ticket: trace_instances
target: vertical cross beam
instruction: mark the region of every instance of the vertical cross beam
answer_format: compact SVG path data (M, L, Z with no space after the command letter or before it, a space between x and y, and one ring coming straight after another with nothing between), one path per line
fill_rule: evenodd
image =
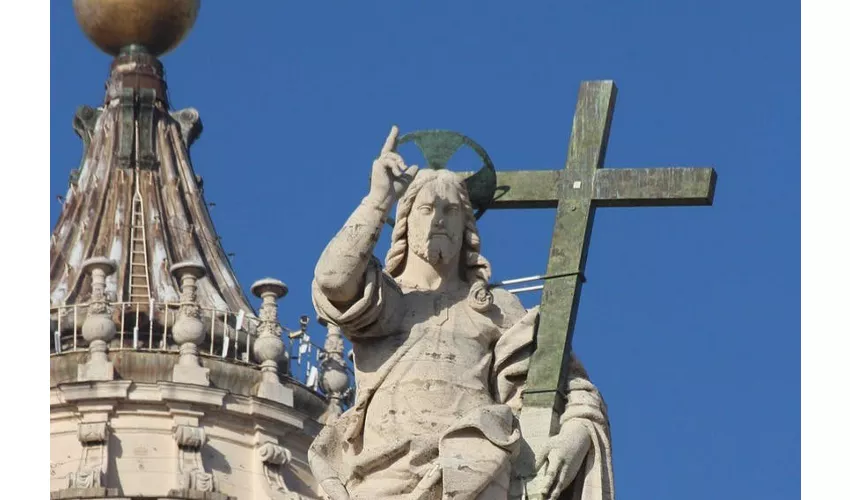
M558 204L546 275L584 272L595 209L593 201L595 173L603 164L616 96L616 87L612 81L582 82L575 114L566 166L558 186ZM552 408L558 414L563 408L563 388L565 382L571 342L576 319L583 276L576 274L564 278L548 281L543 292L536 350L531 361L523 406Z
M565 169L559 179L557 188L558 200L555 223L546 275L568 273L583 273L587 254L595 208L593 201L594 175L603 164L616 96L616 88L611 81L582 82L574 118ZM583 278L582 274L574 274L567 277L548 281L544 287L535 350L530 364L520 421L521 430L528 447L523 447L515 471L524 477L534 476L534 455L552 435L558 431L558 418L565 404L564 384L566 380L570 348ZM527 486L532 498L538 498L541 478L536 476Z

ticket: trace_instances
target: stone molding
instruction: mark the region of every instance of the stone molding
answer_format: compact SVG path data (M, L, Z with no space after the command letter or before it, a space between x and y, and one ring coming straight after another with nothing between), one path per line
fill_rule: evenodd
M50 408L102 400L112 403L116 401L145 402L182 403L214 407L220 410L269 420L287 425L300 430L309 428L316 432L321 428L317 426L311 426L309 417L291 407L259 398L232 394L225 390L209 387L161 382L154 384L137 384L130 381L119 380L103 382L82 382L62 384L51 390Z
M132 381L114 380L112 381L87 381L65 384L61 384L57 387L59 390L63 401L69 403L85 400L90 400L107 399L111 400L128 398L127 397Z
M155 352L124 350L117 350L109 353L109 358L115 365L115 380L128 381L149 385L160 381L172 382L172 369L180 355L176 352ZM211 387L228 391L229 394L249 397L258 395L258 388L262 378L261 372L256 366L233 362L201 353L203 364L211 370ZM280 375L281 381L287 394L285 398L277 403L289 406L312 419L320 421L328 406L328 398L314 391L288 376ZM77 365L85 362L87 357L84 351L67 351L60 355L51 355L51 388L78 382L77 377ZM155 400L160 399L157 393Z
M59 500L96 499L108 498L112 500L130 500L132 499L119 497L120 491L116 488L111 488L100 487L96 488L71 488L50 492L50 500Z
M183 384L170 382L157 382L162 401L178 401L195 403L221 407L224 403L224 399L228 391L221 389L198 385Z

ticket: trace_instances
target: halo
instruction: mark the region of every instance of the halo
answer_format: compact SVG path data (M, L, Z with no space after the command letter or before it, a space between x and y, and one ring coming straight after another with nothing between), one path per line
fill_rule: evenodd
M451 157L464 145L470 147L479 157L483 163L482 167L475 173L464 180L471 204L476 211L475 218L480 219L492 202L496 194L497 188L497 180L495 167L489 155L480 145L465 135L450 130L423 130L409 133L399 138L397 145L413 142L422 153L427 163L427 167L436 170L447 169L447 164ZM394 221L388 220L389 225L394 225Z

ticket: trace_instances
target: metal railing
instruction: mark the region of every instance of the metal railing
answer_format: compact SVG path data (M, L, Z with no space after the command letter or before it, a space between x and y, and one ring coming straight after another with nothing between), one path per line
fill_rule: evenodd
M179 347L173 339L171 331L178 316L180 303L157 302L153 301L147 303L133 302L118 302L110 304L117 333L109 344L109 350L130 350L168 352L178 352ZM252 344L255 339L259 319L243 312L235 313L230 311L207 308L200 308L202 321L206 327L207 336L199 348L199 354L243 363L256 364L252 351ZM82 326L88 313L89 304L50 307L51 331L51 355L87 350L88 345L82 335Z
M152 302L114 302L110 304L112 319L116 326L116 335L108 344L109 351L179 352L179 346L173 339L172 330L180 309L180 302ZM200 355L248 365L259 368L259 364L251 350L258 335L259 318L251 314L200 307L201 321L205 324L206 338L198 347ZM302 317L301 330L283 329L287 333L282 336L285 347L286 359L281 360L279 372L307 386L312 390L321 392L318 386L319 369L324 355L323 349L312 341L306 330L306 323ZM88 314L89 303L50 307L51 335L51 356L74 352L86 352L89 346L82 334L82 327Z

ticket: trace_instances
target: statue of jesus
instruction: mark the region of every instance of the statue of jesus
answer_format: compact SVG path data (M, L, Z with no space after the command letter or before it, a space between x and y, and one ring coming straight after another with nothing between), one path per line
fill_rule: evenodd
M481 254L481 242L469 197L462 180L451 171L408 168L396 150L398 129L394 126L372 168L370 191L324 251L316 267L312 293L318 315L339 326L354 347L356 394L353 406L323 429L309 450L310 465L326 496L332 500L355 499L458 500L519 498L523 493L509 490L523 479L511 475L522 438L518 418L538 314L537 308L527 311L513 294L490 286L491 266ZM614 498L609 430L605 404L578 361L572 357L566 407L557 433L538 454L537 473L545 475L544 498L607 500ZM384 270L372 254L390 209L397 202L397 215Z

